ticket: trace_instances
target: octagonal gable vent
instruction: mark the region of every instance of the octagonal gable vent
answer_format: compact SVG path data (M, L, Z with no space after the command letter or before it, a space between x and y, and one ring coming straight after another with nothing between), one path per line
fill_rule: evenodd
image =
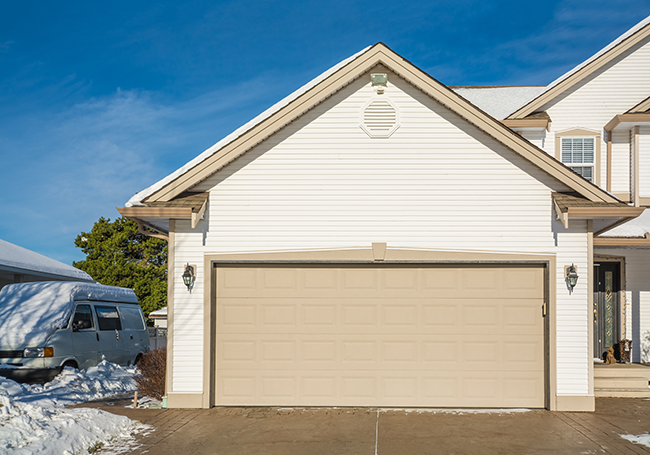
M360 127L371 137L389 137L399 126L399 112L395 106L387 99L375 99L366 104L361 113Z

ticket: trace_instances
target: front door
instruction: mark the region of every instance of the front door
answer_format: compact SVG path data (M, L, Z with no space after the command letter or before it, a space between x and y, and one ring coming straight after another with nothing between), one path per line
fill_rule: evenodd
M594 264L594 298L593 302L594 344L594 357L604 359L604 354L608 348L619 342L620 338L620 303L619 299L620 291L620 262L600 262Z

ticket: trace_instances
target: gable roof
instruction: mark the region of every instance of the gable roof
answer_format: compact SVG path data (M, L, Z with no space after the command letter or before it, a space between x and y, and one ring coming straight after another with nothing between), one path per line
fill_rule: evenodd
M501 120L506 118L511 113L533 99L546 89L546 86L464 86L460 87L448 87L496 119Z
M571 88L617 57L645 39L650 35L650 15L640 22L590 58L583 62L548 85L544 91L531 101L508 116L507 119L521 119L538 110L547 103Z
M137 194L128 201L127 207L150 205L154 202L169 202L222 168L298 117L380 63L501 143L572 189L592 201L617 202L615 197L584 179L547 153L526 140L462 97L381 43L378 43L345 60L292 94L213 146L172 174Z

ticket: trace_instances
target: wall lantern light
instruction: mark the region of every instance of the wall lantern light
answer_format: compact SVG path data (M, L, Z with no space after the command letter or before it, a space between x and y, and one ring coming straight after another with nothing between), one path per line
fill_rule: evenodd
M187 287L189 291L190 289L193 284L195 280L195 271L194 266L187 264L185 268L184 272L182 276L184 283Z
M576 285L579 277L577 273L577 267L573 264L570 266L566 266L565 269L565 275L569 285L571 287L571 291Z

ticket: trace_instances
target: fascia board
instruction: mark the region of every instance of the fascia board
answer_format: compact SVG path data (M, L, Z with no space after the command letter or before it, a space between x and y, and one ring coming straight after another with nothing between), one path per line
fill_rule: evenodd
M128 218L159 218L190 219L192 215L192 208L164 207L115 207L121 215Z
M575 217L595 217L599 218L614 217L636 217L643 213L644 209L643 207L568 207L568 215L570 218Z
M650 234L646 233L644 237L631 237L633 238L625 237L595 237L593 240L595 246L646 246L650 247Z
M519 109L507 117L507 119L521 119L531 114L587 77L634 46L642 41L650 35L650 25L647 25L583 67L571 74L560 82L554 85L524 106Z
M378 64L383 64L391 70L504 145L574 190L593 201L618 202L616 198L579 176L547 153L526 140L408 61L394 52L382 43L378 43L284 107L252 128L188 171L144 199L145 202L158 201L168 201L205 179L320 102Z
M625 122L640 123L646 122L650 122L650 113L626 113L624 114L619 114L615 116L605 125L604 129L607 131L612 131L620 124Z
M536 128L545 129L549 130L550 126L550 120L540 119L518 119L510 120L506 119L501 121L501 123L510 128Z

